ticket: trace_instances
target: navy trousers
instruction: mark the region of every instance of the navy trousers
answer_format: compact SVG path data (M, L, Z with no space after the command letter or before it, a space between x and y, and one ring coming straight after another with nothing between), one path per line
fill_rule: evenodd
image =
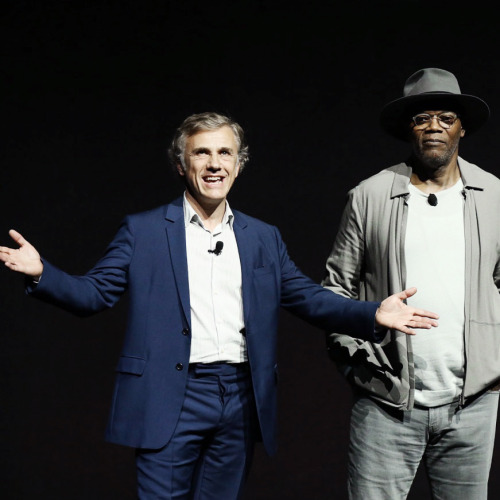
M139 500L236 500L240 497L252 460L255 442L259 435L258 425L249 368L247 364L234 365L222 363L190 365L185 399L177 426L172 438L164 448L157 450L136 449L138 496Z

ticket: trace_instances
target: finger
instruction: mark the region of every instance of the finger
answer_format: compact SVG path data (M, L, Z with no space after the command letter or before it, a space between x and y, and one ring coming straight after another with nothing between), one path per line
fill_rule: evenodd
M400 327L402 328L398 328L398 330L408 335L416 335L416 332L410 328L405 326Z
M435 327L439 326L439 324L436 320L424 317L415 317L415 316L410 319L409 320L406 324L411 326L424 325L428 325L431 327Z
M435 325L430 322L418 321L414 320L408 323L414 328L427 329L433 328L431 327L436 326L437 326L437 324Z
M439 319L439 315L436 313L421 309L415 309L413 312L413 314L417 316L430 318L435 319Z
M21 270L21 269L15 262L9 261L5 261L4 264L7 268L11 270L20 272Z
M9 232L10 237L20 246L21 246L27 243L27 242L23 236L20 233L13 229L12 228Z
M412 296L417 292L417 288L415 287L411 287L409 288L404 290L395 295L402 300L404 300Z

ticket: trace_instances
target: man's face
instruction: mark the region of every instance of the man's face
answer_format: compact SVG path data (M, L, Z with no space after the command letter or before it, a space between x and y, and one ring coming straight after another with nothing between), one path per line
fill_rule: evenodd
M224 202L239 172L238 155L238 148L235 136L230 127L224 126L218 129L199 132L189 137L186 142L184 162L186 167L185 171L178 165L179 174L185 177L188 194L202 207L207 209L216 207Z
M425 165L432 168L438 168L445 165L458 156L458 147L460 139L464 136L465 132L461 125L460 117L456 119L452 125L447 128L446 120L450 121L450 116L456 116L455 112L444 110L425 110L415 116L428 115L432 118L424 117L423 123L415 123L411 120L410 129L410 141L412 145L414 155Z

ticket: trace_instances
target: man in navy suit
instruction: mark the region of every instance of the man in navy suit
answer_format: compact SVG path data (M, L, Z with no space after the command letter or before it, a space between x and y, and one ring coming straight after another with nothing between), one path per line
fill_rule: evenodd
M128 322L121 354L106 436L108 441L135 448L139 499L197 499L230 500L239 498L251 463L255 441L262 440L269 455L275 453L276 399L276 338L280 305L323 330L338 331L375 342L379 328L395 328L412 335L415 328L429 328L437 324L433 313L409 307L403 301L417 290L408 289L379 303L349 300L320 286L301 273L290 259L277 228L231 209L226 199L231 186L249 158L242 128L228 117L213 113L190 115L176 131L169 153L172 164L185 183L185 195L165 206L126 217L101 260L84 276L71 276L40 257L36 249L14 230L9 231L19 248L0 247L0 259L7 267L31 277L27 290L29 294L82 316L113 306L126 290L130 298Z

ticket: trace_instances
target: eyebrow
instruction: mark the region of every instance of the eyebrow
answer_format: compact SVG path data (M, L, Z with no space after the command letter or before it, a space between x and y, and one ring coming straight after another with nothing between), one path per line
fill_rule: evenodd
M201 146L192 150L192 153L209 153L211 152L210 148L203 146ZM223 146L217 149L217 153L223 152L227 152L233 154L234 154L234 152L232 148Z
M197 147L199 148L194 148L192 151L192 153L197 153L208 152L210 151L209 148L203 147Z

